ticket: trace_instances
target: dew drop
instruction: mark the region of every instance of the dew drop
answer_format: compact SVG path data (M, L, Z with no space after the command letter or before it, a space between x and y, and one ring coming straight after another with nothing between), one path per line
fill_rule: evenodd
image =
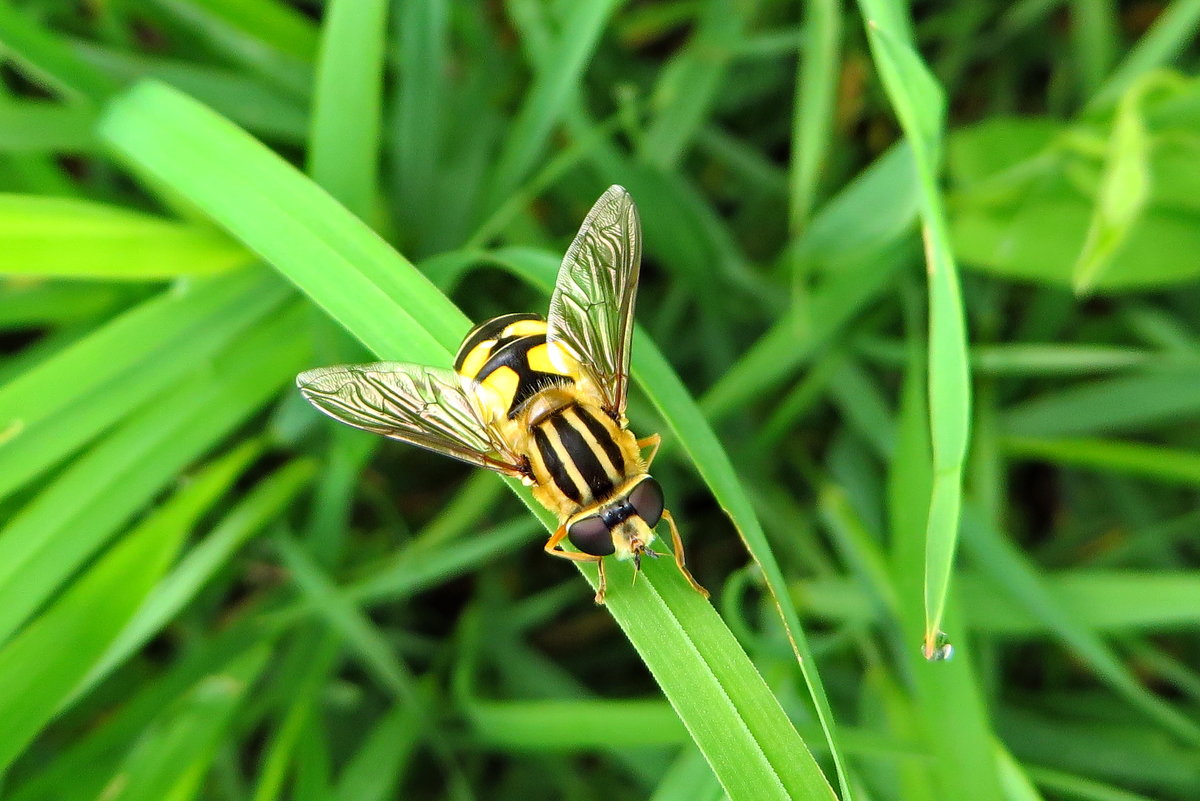
M954 650L953 646L948 637L944 632L938 631L931 640L927 637L922 646L922 652L925 658L930 661L942 661L950 659L953 655Z

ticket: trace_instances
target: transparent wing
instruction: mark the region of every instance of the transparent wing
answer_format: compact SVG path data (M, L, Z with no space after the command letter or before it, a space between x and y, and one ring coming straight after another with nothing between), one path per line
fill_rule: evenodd
M591 209L563 260L550 303L547 339L567 344L591 372L605 396L607 410L619 418L625 411L634 307L641 256L641 230L636 206L626 189L614 185L605 192Z
M480 411L456 374L448 370L401 363L384 362L371 364L319 368L302 373L297 378L297 384L304 397L322 412L345 424L390 438L406 442L483 467L514 476L521 476L520 459L507 448L484 422Z

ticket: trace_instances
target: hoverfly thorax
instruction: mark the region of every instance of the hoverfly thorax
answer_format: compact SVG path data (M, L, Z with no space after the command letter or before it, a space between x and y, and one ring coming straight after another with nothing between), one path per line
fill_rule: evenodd
M677 566L694 588L707 595L684 566L682 543L659 486L647 471L659 441L656 435L639 441L628 428L625 414L634 308L641 254L641 235L636 206L624 188L613 186L595 203L563 260L546 317L527 313L507 314L479 323L465 335L451 370L399 363L320 368L298 375L299 390L321 411L349 425L413 444L517 478L530 486L535 498L558 516L561 525L545 545L546 552L570 560L595 562L599 569L598 604L605 596L604 556L633 560L639 568L641 555L657 556L649 547L660 519L670 526ZM578 550L561 548L564 539Z

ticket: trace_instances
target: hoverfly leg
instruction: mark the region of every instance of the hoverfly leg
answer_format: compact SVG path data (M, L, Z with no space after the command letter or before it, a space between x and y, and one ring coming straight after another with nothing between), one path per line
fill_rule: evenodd
M598 569L598 587L597 592L594 598L594 602L598 605L604 605L605 601L606 587L606 581L605 564L602 557L595 557Z
M662 513L662 519L666 521L671 531L675 560L678 568L694 589L706 598L710 597L709 592L697 582L686 567L683 544L675 522L669 510L664 509Z
M637 445L639 451L646 448L651 448L649 455L644 458L645 468L648 471L659 449L661 442L661 436L658 434L654 434L638 440Z
M593 562L597 563L599 573L598 588L594 601L599 605L603 605L606 591L606 580L603 557L575 552L561 550L560 542L567 537L567 530L565 525L561 525L549 539L544 546L545 552L557 557L579 562Z

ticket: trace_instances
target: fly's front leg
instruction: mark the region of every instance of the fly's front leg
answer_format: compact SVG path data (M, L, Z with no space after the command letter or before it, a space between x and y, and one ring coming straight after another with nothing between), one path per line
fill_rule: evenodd
M658 451L661 444L661 436L658 434L654 434L636 441L639 451L648 447L651 448L650 454L644 458L645 468L648 471Z
M597 564L599 575L597 592L594 599L596 604L601 605L605 604L606 586L606 578L603 557L562 550L560 546L561 541L566 538L567 532L565 526L560 526L544 545L544 550L554 556L577 562L593 562Z
M709 598L709 592L696 581L686 566L684 549L682 540L675 522L669 510L663 509L662 519L666 521L671 531L674 557L678 568L694 589L705 597Z

